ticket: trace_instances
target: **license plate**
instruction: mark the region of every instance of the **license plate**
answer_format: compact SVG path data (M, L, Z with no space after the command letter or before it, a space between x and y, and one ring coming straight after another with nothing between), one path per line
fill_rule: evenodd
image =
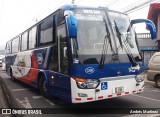
M124 92L124 87L116 87L115 89L115 93L120 93Z

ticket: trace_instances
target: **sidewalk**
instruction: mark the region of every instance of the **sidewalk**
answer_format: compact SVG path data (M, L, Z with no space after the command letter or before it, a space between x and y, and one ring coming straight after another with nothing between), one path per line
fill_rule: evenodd
M4 92L4 88L3 88L2 80L0 79L0 108L1 108L0 111L1 111L1 109L10 108L6 98L6 99L5 92ZM12 117L12 115L5 115L3 114L3 115L0 114L0 117ZM1 113L1 112L0 112Z

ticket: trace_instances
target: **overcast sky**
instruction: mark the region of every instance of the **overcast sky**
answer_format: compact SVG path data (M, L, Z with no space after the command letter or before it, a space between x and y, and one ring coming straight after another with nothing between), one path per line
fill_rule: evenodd
M6 42L20 33L31 26L36 23L36 19L40 20L47 16L48 15L53 12L61 6L67 4L71 4L72 0L0 0L0 49L4 48L4 46ZM99 0L75 0L75 4L79 5L92 6L107 6L111 9L122 11L125 9L131 8L132 6L141 2L146 1L146 0ZM143 18L147 18L148 12L149 7L146 7L142 9L137 11L130 14L128 15L132 18L131 19ZM140 25L138 29L136 26L136 30L139 32L143 32L145 30L145 26L144 25Z

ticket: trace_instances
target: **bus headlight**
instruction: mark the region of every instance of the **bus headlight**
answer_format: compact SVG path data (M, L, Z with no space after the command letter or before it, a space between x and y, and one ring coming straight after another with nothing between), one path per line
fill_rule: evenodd
M98 85L99 84L98 80L94 79L87 79L74 77L72 78L76 81L78 88L85 89L95 89Z
M144 73L140 73L142 74L138 74L135 78L137 82L138 83L144 81L145 75Z

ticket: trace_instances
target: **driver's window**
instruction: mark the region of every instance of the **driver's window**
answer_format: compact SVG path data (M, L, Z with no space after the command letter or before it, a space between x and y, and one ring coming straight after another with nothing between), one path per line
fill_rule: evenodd
M58 47L59 45L58 50L59 58L58 56L59 64L59 72L66 74L68 74L68 63L67 48L67 44L66 29L65 24L62 24L62 25L58 27L57 33L58 39Z

